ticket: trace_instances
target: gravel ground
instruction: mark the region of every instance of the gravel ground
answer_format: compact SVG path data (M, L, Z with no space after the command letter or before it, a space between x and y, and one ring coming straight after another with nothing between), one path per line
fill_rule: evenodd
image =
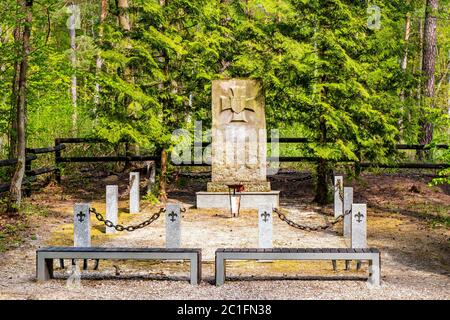
M188 209L182 223L182 240L185 247L202 247L204 251L204 279L200 286L191 286L187 281L188 267L186 263L101 261L99 271L82 271L80 286L68 285L69 270L56 270L57 279L41 283L35 282L35 249L48 244L52 232L62 227L58 224L43 226L38 230L36 240L27 240L22 246L0 255L0 299L450 299L450 276L447 233L433 230L421 230L419 222L399 216L369 216L369 246L379 247L382 252L382 285L378 288L371 287L366 283L367 265L360 271L343 271L340 263L338 272L333 272L330 262L232 262L227 269L230 279L221 287L213 286L213 264L214 250L219 247L257 247L257 217L255 211L244 211L238 219L229 219L227 212L218 213ZM337 225L334 230L323 232L306 232L293 229L274 216L274 247L346 247L345 242L340 234L341 225ZM162 217L151 226L138 231L95 241L103 246L164 247L164 218ZM294 204L290 201L284 201L283 207L289 209L291 218L299 222L311 224L325 224L326 217L318 213L316 208ZM133 221L141 221L150 216L157 208L144 209ZM65 221L70 221L70 204L64 209ZM411 230L415 230L414 239L409 237Z

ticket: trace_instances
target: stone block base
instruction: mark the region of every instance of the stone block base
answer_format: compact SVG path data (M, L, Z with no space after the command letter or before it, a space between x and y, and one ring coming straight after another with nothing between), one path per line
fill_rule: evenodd
M280 191L271 191L267 192L242 192L237 194L241 195L241 203L240 207L243 209L257 209L263 206L271 206L274 208L279 208L279 197ZM196 192L196 205L198 209L204 208L206 209L213 208L230 209L230 197L228 192Z
M271 191L271 187L270 182L265 181L261 181L259 182L208 182L207 185L207 191L210 192L227 192L229 191L228 184L240 184L244 185L244 192L255 192L259 193L264 192L269 192Z

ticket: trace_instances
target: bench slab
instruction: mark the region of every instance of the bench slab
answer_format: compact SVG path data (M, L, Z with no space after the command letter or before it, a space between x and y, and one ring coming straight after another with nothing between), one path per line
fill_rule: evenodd
M216 285L220 286L225 283L226 271L226 260L369 260L369 275L368 282L378 286L380 285L380 250L373 248L356 249L350 248L272 248L268 249L254 248L221 248L216 250Z
M115 248L93 247L48 247L36 250L36 276L39 281L44 281L53 278L53 259L105 259L128 260L190 260L190 278L191 284L198 284L201 280L201 249L195 248L142 248Z

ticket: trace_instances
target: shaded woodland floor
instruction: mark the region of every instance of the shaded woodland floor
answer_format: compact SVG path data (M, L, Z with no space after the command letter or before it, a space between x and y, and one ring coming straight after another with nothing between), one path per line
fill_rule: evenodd
M432 176L412 174L365 174L359 179L345 182L347 186L353 186L355 191L354 203L368 203L368 245L382 250L382 288L371 288L366 285L367 265L360 272L354 269L346 272L340 262L336 273L329 262L231 262L227 269L230 278L222 288L214 287L214 250L219 247L257 247L257 216L255 210L244 210L239 218L232 220L226 210L195 210L195 191L205 190L208 174L181 175L173 177L169 195L170 201L181 202L187 209L182 222L182 244L187 247L202 247L204 251L204 282L196 289L187 283L188 265L183 263L116 261L101 261L99 271L87 270L82 273L81 288L66 287L69 270L56 270L57 279L43 283L35 283L35 249L49 245L73 245L72 209L75 202L88 201L101 212L105 212L104 193L106 184L119 184L120 200L120 222L124 224L136 223L144 220L162 207L143 200L141 214L131 215L127 213L128 202L127 173L115 175L105 172L96 171L65 178L61 187L51 183L27 200L26 221L20 223L1 217L1 231L3 235L3 251L0 255L0 299L7 299L185 299L408 299L450 299L450 194L448 188L427 186ZM284 171L271 179L273 190L281 190L281 206L289 211L289 217L297 222L309 225L324 224L332 215L332 206L318 207L313 202L313 185L307 174ZM294 229L274 216L274 247L344 247L348 244L342 236L342 225L338 224L331 230L323 232L307 232ZM106 246L163 247L165 242L164 216L147 228L130 233L104 235L104 227L93 217L91 221L93 226L92 237L93 245Z

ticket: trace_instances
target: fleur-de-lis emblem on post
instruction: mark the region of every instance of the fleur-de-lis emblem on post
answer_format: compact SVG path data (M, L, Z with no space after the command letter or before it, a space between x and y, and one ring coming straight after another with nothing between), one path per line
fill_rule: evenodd
M261 218L262 217L264 222L267 222L269 217L270 217L270 214L265 211L263 211L265 212L261 214Z
M78 217L78 221L81 222L83 222L86 215L81 211L76 215Z
M359 213L355 214L355 217L358 219L356 220L358 223L362 222L362 218L364 217L363 213L362 215L361 212L357 212Z
M242 92L246 87L239 87L235 86L228 89L228 96L220 96L221 106L221 111L229 110L230 108L233 113L233 116L231 122L248 122L246 117L245 110L252 111L250 112L255 112L255 108L254 105L256 97L246 97Z
M172 211L168 216L170 217L170 221L173 222L177 219L174 218L178 216L175 212Z

